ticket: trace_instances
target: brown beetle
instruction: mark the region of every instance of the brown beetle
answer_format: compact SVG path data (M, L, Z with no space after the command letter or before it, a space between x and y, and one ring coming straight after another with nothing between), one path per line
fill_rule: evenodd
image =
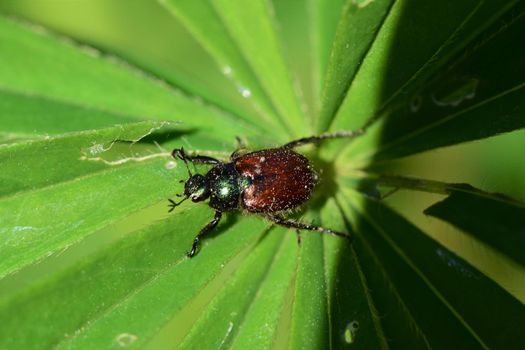
M189 178L185 181L184 198L178 203L170 199L170 212L178 205L189 198L195 203L209 199L209 206L215 209L215 218L205 226L194 239L191 250L186 254L192 258L197 250L200 239L214 228L220 220L224 211L243 210L264 216L276 224L291 228L310 230L350 238L350 234L336 231L311 224L304 223L283 217L282 212L295 208L307 201L317 181L317 177L307 158L292 149L307 144L320 142L321 140L346 137L351 138L362 134L362 130L321 134L296 140L277 148L267 149L241 154L242 146L230 155L230 162L222 162L212 157L197 155L187 155L183 148L173 150L172 155L184 161L188 170ZM204 175L200 174L192 174L188 166L188 161L201 164L209 164L214 166Z

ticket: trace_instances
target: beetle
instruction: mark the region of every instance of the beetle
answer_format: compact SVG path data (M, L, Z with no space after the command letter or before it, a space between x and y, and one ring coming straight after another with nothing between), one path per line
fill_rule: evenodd
M182 147L172 151L172 156L184 162L188 172L188 178L184 183L184 194L177 195L184 198L178 202L169 199L170 205L169 213L188 198L195 202L201 202L209 199L208 205L215 210L214 218L200 230L194 239L191 249L186 255L191 258L196 254L201 239L217 226L222 217L223 212L241 210L251 213L261 215L278 225L299 230L311 230L343 237L350 239L350 234L287 218L282 214L301 205L309 199L318 179L316 174L307 158L293 149L308 144L314 144L326 139L343 138L352 138L362 134L362 130L342 131L297 139L279 147L244 153L245 148L240 140L238 149L232 153L228 163L208 156L198 155L188 155ZM213 166L206 174L192 174L189 167L188 162Z

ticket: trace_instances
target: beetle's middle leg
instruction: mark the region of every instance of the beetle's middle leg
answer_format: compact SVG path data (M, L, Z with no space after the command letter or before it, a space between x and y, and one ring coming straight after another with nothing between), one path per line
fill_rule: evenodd
M289 142L282 146L282 148L290 149L308 144L318 143L323 140L329 139L342 138L354 138L359 136L364 133L364 129L358 129L353 131L343 131L331 132L323 133L317 136L306 137Z

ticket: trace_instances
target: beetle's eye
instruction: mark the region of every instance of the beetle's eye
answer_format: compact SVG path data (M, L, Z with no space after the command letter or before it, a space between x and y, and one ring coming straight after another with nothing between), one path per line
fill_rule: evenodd
M204 201L209 195L208 187L206 180L204 176L199 174L196 174L189 179L186 183L185 188L185 195L189 197L193 202Z
M203 188L197 188L199 189L195 189L195 190L191 196L192 201L195 201L200 199L203 195L205 191L205 189Z

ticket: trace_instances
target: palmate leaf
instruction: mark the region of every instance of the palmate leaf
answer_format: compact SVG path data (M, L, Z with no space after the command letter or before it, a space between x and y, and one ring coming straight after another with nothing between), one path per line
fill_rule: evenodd
M162 81L132 65L14 20L0 17L0 220L0 347L8 349L75 348L308 348L520 348L525 342L520 326L525 320L522 295L519 300L464 259L431 238L380 200L377 184L451 195L426 212L449 222L522 264L522 205L469 187L374 174L371 170L393 158L518 129L525 125L522 100L524 77L518 67L524 52L515 44L523 26L523 6L519 2L471 1L446 4L415 1L357 1L255 2L199 1L190 4L166 0L153 13L175 21L168 31L151 32L150 41L156 36L181 37L174 28L184 28L205 57L187 57L188 68L199 66L192 61L213 62L219 74L209 76L209 85L179 78L157 58L149 60L141 45L123 50L113 41L94 38L95 28L81 27L81 21L55 27L73 36L82 28L82 38L133 61L137 57ZM341 151L342 142L325 145L320 155L322 185L303 219L354 234L354 242L303 232L299 246L293 231L271 226L259 217L228 214L192 260L185 256L193 237L213 215L208 206L185 202L168 215L167 199L181 192L186 169L172 160L169 151L176 146L226 159L234 148L236 135L246 139L251 147L268 147L311 132L352 128L366 126L368 133ZM53 26L53 17L36 14L20 2L0 3L0 9ZM95 1L82 3L78 12L109 6ZM221 86L213 77L222 74L229 83ZM221 98L244 94L244 99ZM230 105L242 99L244 106Z
M522 304L511 296L500 287L453 253L425 236L421 231L381 203L366 199L361 203L343 203L342 208L353 220L358 222L357 231L359 236L356 250L364 268L374 278L370 283L371 294L390 294L379 295L377 307L381 311L383 307L396 309L400 316L394 320L386 318L381 321L386 335L393 343L420 342L420 346L427 346L433 348L445 348L451 344L463 349L492 347L517 348L525 341L519 325L525 314ZM483 304L483 315L492 321L487 323L480 319L478 311ZM390 298L398 299L398 303L391 303L387 306L381 304ZM498 332L493 330L494 323L498 324ZM413 339L401 339L405 336Z

